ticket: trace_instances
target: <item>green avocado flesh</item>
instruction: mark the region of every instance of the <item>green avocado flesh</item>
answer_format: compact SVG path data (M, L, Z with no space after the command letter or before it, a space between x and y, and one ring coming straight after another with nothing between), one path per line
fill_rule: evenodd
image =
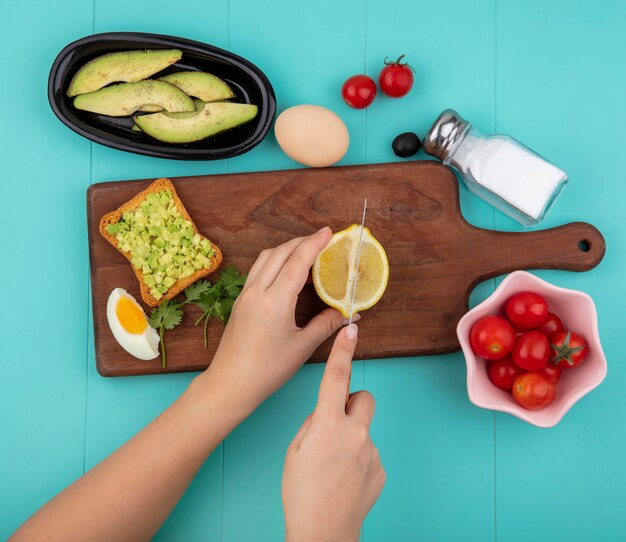
M156 139L168 143L187 143L201 140L250 121L256 117L259 108L255 105L226 102L205 103L203 109L194 113L157 113L133 117L136 123L142 131Z
M158 112L163 111L163 108L160 106L152 104L147 104L137 109L137 111L148 112Z
M82 94L74 98L73 105L78 109L111 116L126 116L132 114L145 105L154 105L171 112L195 111L195 106L193 100L177 87L166 82L153 80L145 80L137 82L115 84L87 94Z
M176 205L170 190L163 191L148 194L137 209L124 211L119 222L107 226L106 231L115 237L121 250L130 254L132 266L143 272L143 279L155 299L160 300L177 281L191 276L199 270L211 267L213 257L215 253L210 242L195 231L191 222L183 217Z
M143 50L109 53L96 58L85 64L74 76L67 91L67 95L70 97L99 90L109 84L115 82L136 82L147 78L180 60L182 56L182 51L175 49L169 50Z
M221 79L209 73L189 71L175 73L159 78L161 80L166 81L178 87L190 96L196 97L206 102L211 102L233 98L235 95L229 85Z
M168 116L178 119L190 118L195 116L204 109L205 103L201 100L194 98L193 100L195 109L192 111L178 112L168 113Z

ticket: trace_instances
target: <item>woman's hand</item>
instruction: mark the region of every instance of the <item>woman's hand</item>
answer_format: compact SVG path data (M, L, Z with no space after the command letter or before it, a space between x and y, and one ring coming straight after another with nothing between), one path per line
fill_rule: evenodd
M263 252L251 269L247 282L233 309L232 315L212 364L206 372L195 378L183 395L146 428L35 513L11 538L16 541L45 540L53 541L86 540L93 542L150 540L171 511L207 457L228 433L264 399L283 384L300 366L320 343L342 325L344 318L335 310L324 311L301 329L295 325L294 310L298 294L305 283L309 269L331 237L330 229L326 228L311 236L292 240L277 248Z
M385 482L385 475L378 452L368 435L375 408L373 396L365 391L352 394L346 404L352 358L356 344L357 328L354 324L340 331L329 358L320 386L318 402L313 414L307 418L288 449L283 476L282 492L288 542L330 542L357 541L363 520L380 495Z
M319 254L328 243L333 232L327 226L311 236L294 239L275 248L263 251L250 270L245 286L236 302L219 347L209 368L200 378L206 378L219 383L220 387L236 398L238 407L242 408L242 416L248 415L266 398L283 385L301 366L319 345L346 322L340 313L333 309L327 309L313 319L303 328L297 327L295 320L295 308L298 296L306 281L310 269Z

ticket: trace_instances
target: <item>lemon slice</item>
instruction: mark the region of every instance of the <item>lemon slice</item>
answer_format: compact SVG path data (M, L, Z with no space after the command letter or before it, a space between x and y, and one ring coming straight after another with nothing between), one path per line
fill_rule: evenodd
M368 228L364 228L358 270L355 267L360 234L360 225L356 224L333 235L328 245L319 255L314 265L312 274L316 292L325 303L338 310L347 318L349 314L352 297L352 287L354 280L358 275L354 301L354 314L369 308L378 302L384 293L388 282L389 268L387 257L384 248L372 235Z

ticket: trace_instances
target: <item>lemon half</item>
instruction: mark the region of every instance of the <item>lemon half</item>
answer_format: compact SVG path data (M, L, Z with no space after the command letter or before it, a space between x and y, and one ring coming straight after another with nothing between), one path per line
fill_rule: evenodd
M344 317L349 317L354 280L357 278L353 313L355 314L371 307L377 303L384 294L388 282L389 270L388 260L384 248L372 235L369 229L364 226L362 243L357 270L356 262L361 226L357 224L334 234L326 248L320 253L313 267L312 275L316 292L325 303L341 312Z

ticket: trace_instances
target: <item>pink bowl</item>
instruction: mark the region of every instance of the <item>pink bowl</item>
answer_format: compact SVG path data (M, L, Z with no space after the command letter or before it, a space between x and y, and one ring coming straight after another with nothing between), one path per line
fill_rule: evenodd
M457 335L465 357L467 368L467 388L470 401L480 407L509 413L539 427L551 427L557 424L565 414L579 399L598 386L605 378L607 371L607 363L600 342L596 309L591 297L583 292L557 287L525 271L515 271L507 276L489 298L465 314L457 326ZM469 338L471 329L475 322L484 316L492 314L502 315L503 307L507 299L513 294L522 291L532 291L541 295L546 299L550 311L560 316L566 328L575 330L587 340L589 347L588 355L582 364L576 368L565 370L557 386L557 395L553 403L545 409L534 411L528 410L517 404L510 393L493 385L489 379L487 371L487 361L476 356L471 349Z

